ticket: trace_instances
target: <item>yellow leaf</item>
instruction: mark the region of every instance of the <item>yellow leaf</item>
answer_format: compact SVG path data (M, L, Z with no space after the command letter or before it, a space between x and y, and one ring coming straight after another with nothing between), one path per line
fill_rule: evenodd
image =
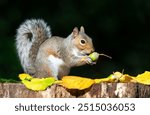
M94 80L88 78L84 78L76 76L64 76L61 81L60 81L57 83L69 89L77 89L82 90L88 88L93 84L95 83Z
M145 84L146 85L150 85L150 72L148 71L146 71L142 74L140 74L136 77L132 79L134 79L139 83Z
M120 72L116 72L112 74L107 77L108 78L95 79L95 83L108 82L112 82L110 83L114 82L118 82L120 78L122 75Z
M133 77L130 76L126 74L125 74L123 75L119 78L119 81L123 83L132 82L136 82L135 78L134 80Z
M110 82L115 82L115 79L110 77L106 77L108 78L95 79L94 78L95 83Z
M28 74L22 73L24 74L19 74L19 78L22 80L23 80L27 79L25 80L31 80L33 78Z
M55 82L55 78L51 77L45 78L34 78L31 76L27 74L20 74L19 77L22 81L23 84L29 89L37 91L41 90L45 90L46 88L50 86Z
M108 82L109 82L109 78L103 78L99 79L94 79L95 83Z
M38 78L34 78L30 81L26 80L22 80L22 83L29 89L37 91L44 90L48 87L52 85L55 81L56 80L52 77L48 77L50 78L40 78L42 79Z
M129 82L136 82L132 77L126 74L123 74L119 72L116 72L112 74L107 77L108 78L95 79L95 83L108 82L112 82L110 83L116 82L120 82L124 83Z

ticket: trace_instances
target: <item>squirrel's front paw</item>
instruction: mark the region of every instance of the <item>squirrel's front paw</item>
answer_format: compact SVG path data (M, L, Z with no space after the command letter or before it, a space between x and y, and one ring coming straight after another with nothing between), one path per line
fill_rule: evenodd
M82 61L86 63L87 64L93 64L93 62L91 58L87 56L83 56L85 57L82 57Z

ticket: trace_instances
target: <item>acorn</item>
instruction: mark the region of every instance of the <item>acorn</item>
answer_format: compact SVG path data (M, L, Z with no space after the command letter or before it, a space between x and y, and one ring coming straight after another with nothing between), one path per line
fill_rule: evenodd
M94 52L89 55L89 56L92 60L94 62L98 60L99 56L103 56L107 57L111 59L111 57L105 54L100 54L96 52Z

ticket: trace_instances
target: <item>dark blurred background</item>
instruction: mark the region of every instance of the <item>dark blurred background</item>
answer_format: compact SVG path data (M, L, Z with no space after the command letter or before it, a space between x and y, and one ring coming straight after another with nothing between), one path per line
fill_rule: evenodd
M18 79L18 74L23 72L18 59L15 47L15 40L16 30L18 27L24 20L32 18L42 18L51 26L53 35L61 36L66 37L70 34L75 26L79 27L83 25L87 34L93 38L94 45L97 52L106 54L113 57L111 60L105 57L100 57L97 64L93 66L87 66L75 68L71 70L71 75L77 75L89 77L105 77L115 71L118 71L130 74L131 75L136 75L150 69L150 0L86 0L57 0L53 1L49 0L23 0L25 1L17 0L0 0L0 52L0 78L11 78Z

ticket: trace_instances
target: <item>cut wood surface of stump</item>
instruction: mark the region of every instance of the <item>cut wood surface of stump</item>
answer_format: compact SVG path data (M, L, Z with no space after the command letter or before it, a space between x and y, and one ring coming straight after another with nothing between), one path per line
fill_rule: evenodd
M48 88L44 91L33 91L26 88L23 84L19 83L0 83L0 98L149 98L150 96L150 86L137 83L105 83L95 84L90 87L90 88L83 90L71 89L67 89L62 86L58 85L55 84Z

